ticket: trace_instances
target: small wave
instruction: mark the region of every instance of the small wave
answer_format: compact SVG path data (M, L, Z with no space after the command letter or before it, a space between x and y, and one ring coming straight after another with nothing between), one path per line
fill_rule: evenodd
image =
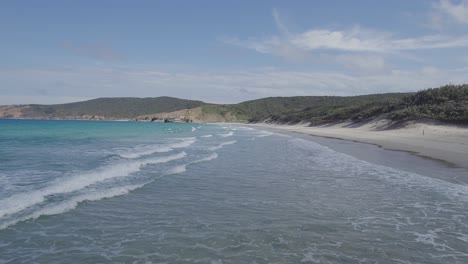
M124 177L136 172L140 171L142 167L151 164L155 164L164 163L182 158L187 155L184 151L173 155L130 162L104 167L95 171L80 174L56 181L47 187L41 189L28 192L15 194L5 199L0 200L0 218L6 215L17 213L29 207L45 201L47 196L55 194L73 192L102 181L114 178Z
M162 153L169 152L175 149L185 148L188 147L197 141L196 138L189 138L187 139L179 139L183 141L164 145L158 145L154 146L154 145L140 147L130 150L125 153L117 153L120 157L129 159L133 159L138 158L143 156L147 156L156 153Z
M184 148L188 147L197 141L196 138L188 138L190 139L186 139L181 142L175 143L168 145L169 148L174 149Z
M156 153L161 153L168 152L172 150L173 149L167 146L144 146L146 147L142 147L139 149L134 149L125 153L118 153L117 155L123 158L129 159L133 159L149 155Z
M234 144L238 141L235 140L230 141L224 142L220 144L217 146L211 147L207 149L209 150L213 150L211 151L223 148L225 145L229 145Z
M218 134L219 136L224 137L229 137L234 135L234 132L230 131L230 132L223 134Z
M184 164L178 165L172 168L167 171L166 172L167 175L173 174L177 174L185 172L188 165L198 163L212 160L218 158L218 154L214 152L210 155L206 157Z
M214 136L211 134L207 134L209 135L204 135L200 137L207 138Z
M190 163L190 164L197 163L201 162L208 161L215 159L219 156L218 155L217 153L214 153L206 157L195 161Z
M124 195L136 189L143 187L146 184L140 184L138 185L130 185L118 187L110 188L109 189L96 191L76 196L68 200L63 201L57 204L51 205L43 208L23 217L6 222L0 225L0 230L8 227L14 225L19 222L31 219L36 219L41 216L61 214L67 212L76 208L79 203L86 201L95 201L107 198Z
M265 137L273 135L274 133L266 131L259 131L261 132L257 135L255 136L260 138L262 137Z

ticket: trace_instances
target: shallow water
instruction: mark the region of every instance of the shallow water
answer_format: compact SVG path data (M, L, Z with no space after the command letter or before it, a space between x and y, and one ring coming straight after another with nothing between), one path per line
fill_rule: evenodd
M364 161L328 148L306 139L281 135L237 126L114 122L0 120L0 263L38 262L43 263L109 263L113 262L158 263L468 263L468 188L440 178L393 168Z

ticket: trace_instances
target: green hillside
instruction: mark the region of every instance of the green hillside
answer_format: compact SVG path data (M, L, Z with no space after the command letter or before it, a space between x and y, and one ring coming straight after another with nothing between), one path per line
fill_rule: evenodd
M223 113L230 112L234 114L244 121L251 122L260 122L265 120L283 122L290 122L295 123L326 115L338 109L369 103L381 103L396 100L400 100L411 93L390 93L388 94L382 94L358 96L347 97L327 96L309 96L287 97L274 97L255 100L233 105L208 105L203 107L203 111L211 113Z
M200 101L187 100L169 97L157 97L155 98L100 98L87 101L73 103L52 105L31 105L23 114L29 117L43 117L56 118L74 116L82 116L86 115L91 116L102 116L110 118L133 118L142 115L163 112L170 112L185 109L193 108L205 105L205 103Z
M287 123L310 122L314 124L343 121L363 121L375 118L387 118L395 121L416 120L414 119L427 118L448 122L459 123L468 123L468 84L462 85L447 85L439 88L429 89L409 94L387 94L371 96L353 97L346 97L339 99L331 100L326 100L321 103L315 104L303 109L295 111L287 111L269 116L269 120L275 122ZM254 119L250 121L260 121Z

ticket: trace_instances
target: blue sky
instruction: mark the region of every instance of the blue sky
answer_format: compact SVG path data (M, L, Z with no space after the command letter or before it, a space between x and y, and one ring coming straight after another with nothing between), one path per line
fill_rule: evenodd
M324 95L351 95L375 93L414 91L450 83L468 83L468 0L356 1L153 1L38 1L6 0L0 2L0 104L47 103L61 103L100 97L143 97L172 96L221 103L232 103L269 96Z

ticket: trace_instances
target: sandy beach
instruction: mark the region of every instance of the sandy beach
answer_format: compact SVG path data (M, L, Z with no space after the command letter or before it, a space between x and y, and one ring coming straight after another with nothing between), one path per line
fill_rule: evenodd
M288 131L323 137L329 137L378 145L386 149L406 151L411 152L417 155L447 162L457 166L468 168L468 128L443 124L436 124L428 122L414 122L408 123L403 126L390 126L388 121L383 120L363 124L341 123L331 125L315 126L308 126L308 124L290 125L266 124L267 123L256 124L253 126L268 128L281 131Z

